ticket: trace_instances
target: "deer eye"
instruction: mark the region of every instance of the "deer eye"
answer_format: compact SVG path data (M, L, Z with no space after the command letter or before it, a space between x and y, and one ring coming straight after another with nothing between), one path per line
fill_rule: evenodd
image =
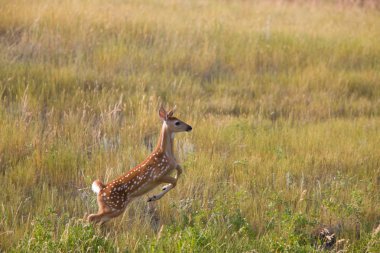
M176 126L179 126L180 124L179 120L178 122L177 120L175 123Z

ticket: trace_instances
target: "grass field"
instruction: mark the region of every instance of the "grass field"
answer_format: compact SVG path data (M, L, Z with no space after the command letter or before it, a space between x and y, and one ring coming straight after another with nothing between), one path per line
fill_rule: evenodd
M291 2L285 1L134 1L110 0L0 1L0 251L14 252L323 252L323 241L315 238L315 231L322 227L332 227L339 242L330 249L334 252L380 252L380 233L372 233L380 222L380 11L370 6L360 6L340 1ZM159 202L147 203L147 195L132 203L124 214L103 227L89 225L82 220L84 214L97 211L96 196L90 189L92 181L98 178L107 182L133 167L148 155L157 139L161 125L157 112L160 104L170 107L176 104L178 108L176 116L193 126L192 133L177 134L175 151L185 170L176 187Z

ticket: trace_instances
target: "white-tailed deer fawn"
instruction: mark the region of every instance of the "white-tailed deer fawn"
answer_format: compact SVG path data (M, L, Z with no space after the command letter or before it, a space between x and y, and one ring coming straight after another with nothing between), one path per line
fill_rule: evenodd
M90 222L98 222L103 223L123 213L129 203L134 199L146 193L161 184L168 184L162 187L162 191L158 194L148 198L148 202L158 200L164 196L169 191L175 187L178 179L182 171L181 167L177 162L173 153L173 145L174 135L176 132L191 131L193 127L178 119L173 117L174 109L167 113L162 106L159 111L159 115L163 122L161 133L156 147L152 153L141 163L123 175L111 182L105 185L100 180L95 180L92 185L92 189L97 195L97 201L99 209L97 214L92 214L87 217ZM176 169L177 173L175 177L170 176L170 173Z

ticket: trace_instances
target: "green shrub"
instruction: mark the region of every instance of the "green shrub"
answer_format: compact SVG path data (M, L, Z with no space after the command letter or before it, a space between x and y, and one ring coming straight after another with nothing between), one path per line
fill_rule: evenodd
M25 237L10 251L19 252L115 252L116 248L108 239L107 237L97 233L97 232L94 226L75 218L68 218L67 214L60 217L50 210L43 215L33 219L31 232L26 234Z

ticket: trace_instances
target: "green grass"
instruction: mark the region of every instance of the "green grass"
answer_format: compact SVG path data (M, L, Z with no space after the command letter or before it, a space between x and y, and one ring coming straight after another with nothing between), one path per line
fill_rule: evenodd
M380 237L371 232L380 224L380 16L377 9L328 1L316 1L312 4L281 1L96 1L42 1L0 0L0 232L0 251L21 252L260 252L303 252L324 251L313 234L319 226L337 227L337 240L344 240L332 251L359 252L380 252ZM99 178L106 182L135 166L150 153L148 142L156 142L161 124L156 112L160 104L179 107L176 116L193 126L193 133L177 134L175 150L185 170L176 188L158 202L149 204L146 195L131 204L124 214L101 228L87 224L81 217L97 210L96 197L90 190L91 181Z

